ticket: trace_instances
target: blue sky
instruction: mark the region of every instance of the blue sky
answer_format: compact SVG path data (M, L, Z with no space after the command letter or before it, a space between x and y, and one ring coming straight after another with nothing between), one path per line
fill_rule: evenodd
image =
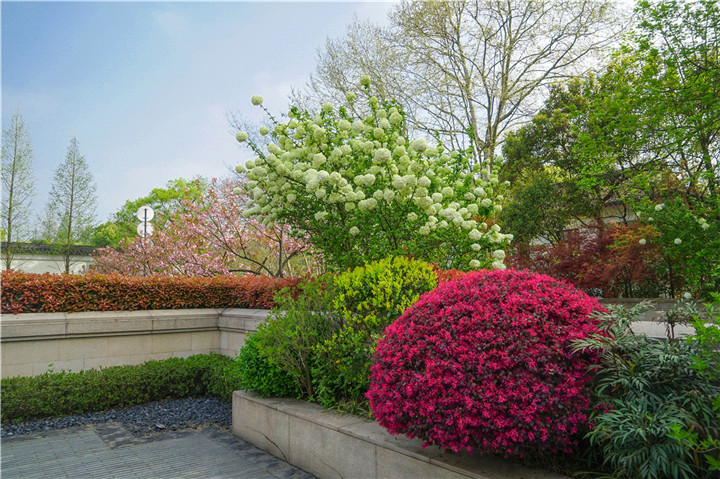
M22 113L32 140L37 193L32 205L37 213L43 210L55 170L64 158L71 139L75 136L95 178L98 189L97 222L103 222L127 200L147 195L152 188L163 186L169 179L198 176L218 177L227 174L227 168L247 159L229 130L225 113L235 111L250 119L259 118L259 110L251 105L250 96L260 94L272 112L286 111L290 86L302 86L314 70L317 48L324 46L326 39L341 36L355 15L382 23L393 4L386 2L316 2L312 3L238 2L195 3L171 2L2 2L2 120L4 129L16 107Z

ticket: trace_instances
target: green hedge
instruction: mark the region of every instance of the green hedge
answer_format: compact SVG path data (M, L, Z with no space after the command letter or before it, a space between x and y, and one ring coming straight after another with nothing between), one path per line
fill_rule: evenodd
M1 381L2 394L0 400L2 422L17 421L53 416L60 416L105 410L141 404L157 400L190 397L214 396L226 401L231 400L233 390L239 388L240 378L238 362L230 358L214 353L209 355L197 355L186 358L172 358L160 361L150 361L140 365L118 366L72 373L64 371L58 372L48 372L40 376L6 378Z

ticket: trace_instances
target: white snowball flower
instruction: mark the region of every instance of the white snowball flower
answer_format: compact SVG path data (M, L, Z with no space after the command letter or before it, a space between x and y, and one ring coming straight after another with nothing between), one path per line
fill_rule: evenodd
M358 235L360 231L359 230L356 226L354 226L350 228L349 233L353 236L354 236Z
M492 206L492 202L490 199L486 198L481 201L481 205L486 208Z
M380 148L374 151L374 159L379 163L385 163L391 160L392 154L387 148Z
M505 259L506 255L505 251L499 249L492 252L493 256L497 261L501 261Z
M341 119L338 123L338 128L343 131L346 131L351 129L352 127L351 123L348 121L344 119Z
M333 106L332 103L328 102L324 104L323 104L321 108L323 112L330 112L333 110Z
M248 135L247 132L241 131L236 134L236 140L241 143L246 141L248 139Z
M233 189L233 194L238 195L242 194L243 190L242 188L237 187Z
M656 210L654 211L660 211L664 208L665 204L663 203L661 204L655 205L654 209Z
M453 195L454 197L454 192L452 188L448 187L444 187L441 191L443 197L446 198L451 198Z
M683 295L684 299L688 300L691 299L692 295L688 292L685 292Z
M639 244L641 245L645 245L647 241L645 241L647 240L643 238L639 240Z
M354 101L356 98L356 94L352 92L348 92L347 94L346 92L346 100L350 102Z
M418 233L421 235L426 236L430 234L430 228L426 225L425 225L420 228L419 227Z
M682 241L680 238L675 238L674 243L674 244L679 245L683 242Z
M360 79L360 84L363 86L368 86L370 83L370 77L367 75L362 75Z
M263 102L263 97L258 95L254 95L253 97L252 95L251 101L253 105L258 106L262 104Z
M481 264L478 260L474 259L469 262L469 264L470 268L475 269L479 269L481 265Z
M235 171L240 174L244 172L245 170L245 166L241 164L240 164L235 167Z
M701 224L701 226L702 230L708 230L706 229L710 228L710 224L706 223Z
M260 134L263 136L267 135L269 132L269 128L265 126L261 126L259 130Z
M321 211L316 213L315 214L314 216L316 220L321 221L329 214L325 211Z
M477 243L474 243L470 245L472 250L477 252L481 250L481 245Z
M394 124L398 124L402 122L403 118L402 117L397 111L390 113L389 119L390 123Z
M480 240L482 237L482 233L476 229L472 229L468 234L471 240L476 241Z
M492 263L492 267L495 269L502 270L506 269L506 268L505 264L501 261L495 261Z
M413 222L417 220L418 218L417 214L413 212L409 212L407 216L408 221Z
M420 139L413 140L410 145L411 148L417 152L421 152L425 151L428 147L428 142L424 139L420 138Z

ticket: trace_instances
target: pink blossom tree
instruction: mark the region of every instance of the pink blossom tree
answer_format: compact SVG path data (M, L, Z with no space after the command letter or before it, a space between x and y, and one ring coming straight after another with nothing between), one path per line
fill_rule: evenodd
M247 219L243 214L247 194L245 189L237 190L238 182L228 179L220 181L213 179L206 193L197 201L185 200L178 211L168 218L163 227L147 238L135 238L122 244L117 248L106 247L95 250L93 272L116 273L139 276L154 274L173 276L209 276L233 274L249 274L282 277L287 275L318 274L322 268L322 259L313 252L309 240L292 235L288 226L263 225L264 218L256 216Z

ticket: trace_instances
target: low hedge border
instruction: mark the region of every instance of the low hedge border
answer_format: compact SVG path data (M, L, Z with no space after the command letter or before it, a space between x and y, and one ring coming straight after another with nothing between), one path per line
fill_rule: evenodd
M219 276L211 278L197 277L139 277L94 274L84 275L34 274L15 271L3 271L0 276L2 286L0 311L5 314L53 312L114 311L207 308L232 308L269 309L274 306L273 296L285 287L294 287L300 282L301 278L273 278L262 276Z
M233 390L238 388L240 379L238 363L231 358L215 353L190 356L186 358L171 358L159 361L149 361L141 365L116 366L73 373L65 371L45 373L39 376L6 378L1 381L2 394L0 398L1 413L0 417L3 423L100 411L143 404L156 400L192 397L214 396L226 401L231 401Z

